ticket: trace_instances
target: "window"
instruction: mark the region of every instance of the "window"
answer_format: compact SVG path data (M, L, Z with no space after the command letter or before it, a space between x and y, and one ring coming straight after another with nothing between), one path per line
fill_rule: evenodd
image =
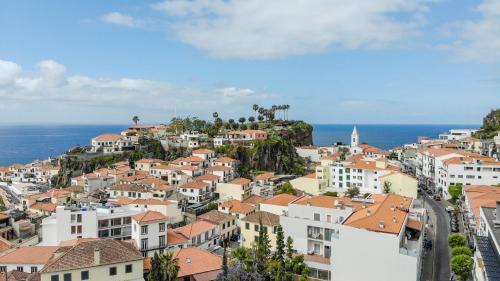
M254 231L259 231L259 225L255 224L257 225L254 225Z
M125 273L131 273L133 271L132 264L127 264L125 267Z
M52 275L51 277L51 281L59 281L59 276L57 275Z
M165 247L165 235L161 235L163 236L159 236L159 247L161 248Z
M109 270L109 274L110 276L114 276L117 275L117 268L115 267L110 267Z
M99 220L99 227L108 227L109 225L109 220Z
M121 225L121 218L116 218L112 219L112 225L115 226Z
M208 240L209 234L209 232L205 232L205 240Z
M131 224L131 217L124 217L123 220L123 224Z
M71 273L67 273L63 275L63 281L71 281L72 279Z
M147 238L143 238L142 240L141 238L141 249L143 250L148 249L148 240Z
M115 236L120 236L121 234L121 228L115 228L113 229L112 230L112 235Z
M82 225L78 225L76 231L77 229L77 234L81 234L82 232Z
M159 226L159 230L160 232L164 232L165 230L165 223L160 223Z
M144 235L148 233L148 226L146 225L142 226L141 227L141 234Z
M0 272L7 272L7 267L5 266L0 266Z
M81 274L81 280L89 280L89 271L82 271Z
M320 221L320 214L318 213L314 213L314 221Z
M71 234L75 234L76 232L76 226L71 226Z
M77 223L81 223L82 221L82 214L77 214Z
M23 266L17 266L17 271L23 272L24 271Z
M250 229L250 225L247 221L247 223L245 223L245 229L248 229L246 230Z
M32 266L31 269L31 273L33 273L37 272L37 267L36 266Z
M107 229L105 230L99 230L98 235L100 237L109 237L109 230Z

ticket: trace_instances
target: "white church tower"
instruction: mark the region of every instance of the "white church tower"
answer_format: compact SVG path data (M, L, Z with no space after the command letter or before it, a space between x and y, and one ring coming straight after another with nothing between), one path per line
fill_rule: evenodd
M358 147L359 143L359 137L356 126L354 126L351 136L351 147Z

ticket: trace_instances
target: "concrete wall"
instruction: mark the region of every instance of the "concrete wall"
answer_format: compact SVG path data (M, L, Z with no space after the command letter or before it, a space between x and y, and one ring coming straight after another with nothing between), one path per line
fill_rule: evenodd
M89 280L93 280L120 281L135 281L144 280L143 275L143 261L139 260L128 263L123 263L108 265L96 266L94 267L75 270L50 273L41 273L41 281L51 281L51 275L59 275L59 280L62 281L65 273L71 273L72 281L81 281L81 272L88 270L89 272ZM109 268L117 266L117 275L111 276L109 274ZM132 273L125 273L125 266L128 264L132 264Z

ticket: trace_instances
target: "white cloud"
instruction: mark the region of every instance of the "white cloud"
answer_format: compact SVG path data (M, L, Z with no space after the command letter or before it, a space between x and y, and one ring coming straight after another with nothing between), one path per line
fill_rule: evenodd
M477 7L480 17L478 20L473 20L458 22L452 25L453 29L452 34L457 34L450 43L438 45L439 49L451 51L455 60L464 61L493 62L500 61L500 0L486 0Z
M417 27L423 22L424 15L428 9L429 0L380 0L362 1L340 0L248 0L244 1L230 0L166 0L152 6L156 9L164 12L172 18L172 31L180 40L203 50L214 56L232 58L260 59L278 57L289 55L319 52L331 47L337 47L350 49L386 47L401 43L402 39L410 37L418 33Z
M175 109L180 114L203 117L210 116L211 112L218 111L222 113L241 114L250 114L252 104L266 101L273 98L271 95L244 88L230 87L204 90L176 85L167 82L150 80L125 78L117 79L96 78L82 75L67 76L63 65L51 60L45 60L36 65L36 75L25 75L18 64L0 59L0 100L15 113L4 115L15 120L1 120L5 122L27 121L31 118L40 122L53 119L52 112L55 108L59 108L60 114L67 115L63 120L69 122L77 122L84 118L97 118L106 122L113 120L118 122L123 115L127 116L133 113L147 115L151 119L168 121ZM87 117L75 116L73 112L85 113ZM41 116L37 117L35 112L44 112ZM220 108L222 104L231 106L226 108Z
M109 23L131 27L136 27L141 25L144 23L140 20L136 19L131 16L117 12L113 12L105 14L101 18L102 20Z

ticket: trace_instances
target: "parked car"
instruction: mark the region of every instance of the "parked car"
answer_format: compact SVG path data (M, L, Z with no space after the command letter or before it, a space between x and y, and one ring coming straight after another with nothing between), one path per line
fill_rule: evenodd
M441 200L441 196L437 194L436 193L433 197L434 200L439 201Z
M451 227L451 232L459 232L459 229L458 224L452 224Z

